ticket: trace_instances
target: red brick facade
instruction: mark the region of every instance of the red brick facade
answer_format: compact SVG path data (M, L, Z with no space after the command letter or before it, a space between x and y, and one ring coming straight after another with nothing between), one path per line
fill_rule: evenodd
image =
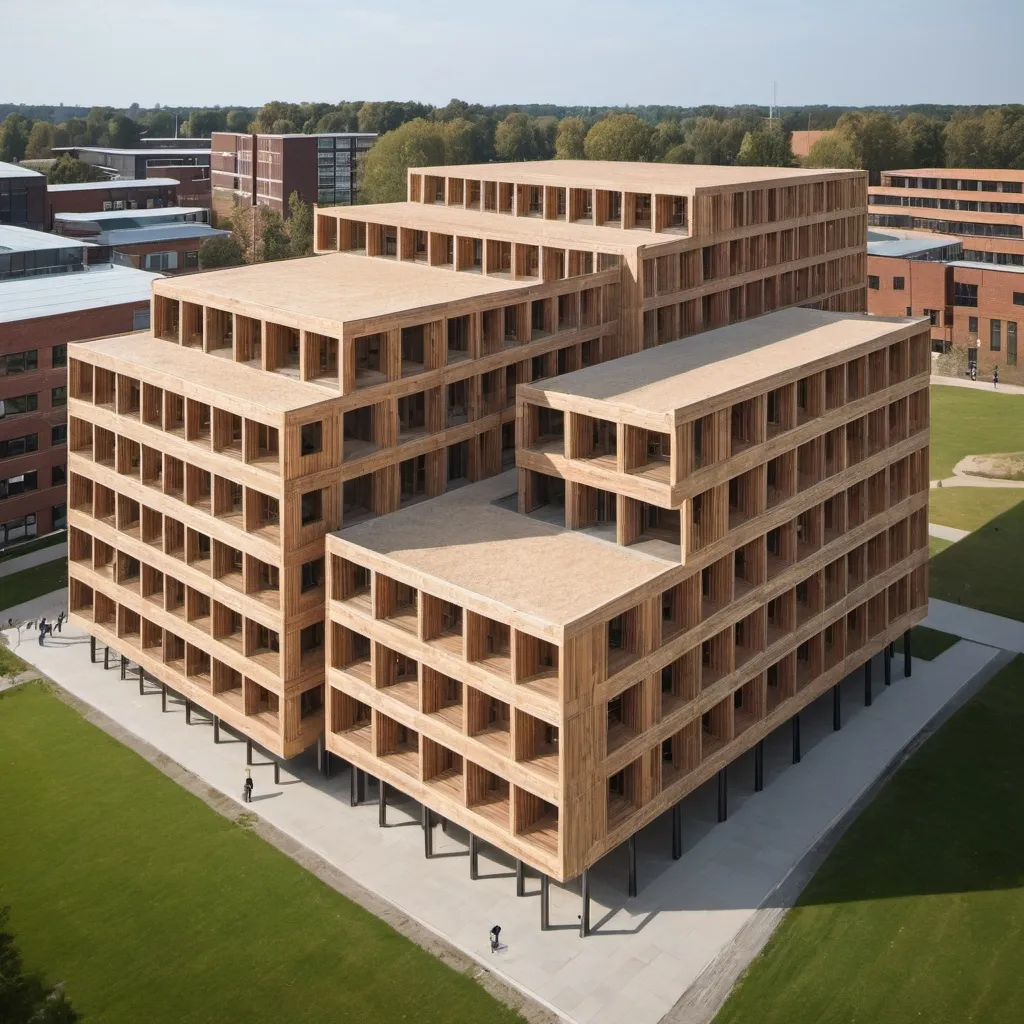
M49 190L46 194L46 231L52 231L56 215L66 213L89 213L103 211L105 202L137 203L138 208L146 209L151 200L156 206L171 207L179 205L176 185L147 185L111 188L109 182L97 182L93 188L62 190ZM191 172L199 168L186 168Z

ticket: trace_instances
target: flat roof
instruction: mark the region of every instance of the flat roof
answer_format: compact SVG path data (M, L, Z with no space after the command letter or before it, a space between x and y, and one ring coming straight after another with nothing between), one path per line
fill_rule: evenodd
M975 270L982 270L992 272L1009 272L1017 274L1024 274L1024 266L986 263L982 261L958 260L954 261L949 261L947 265L955 268L959 268Z
M0 161L0 178L29 177L41 178L46 177L42 173L15 163Z
M333 253L322 256L285 260L220 270L182 279L164 281L158 294L235 310L251 315L261 315L269 319L284 317L336 324L436 307L444 308L449 302L522 289L538 282L514 281L474 274L462 274L438 268L346 253Z
M335 533L335 537L386 558L390 563L405 567L501 607L511 619L531 620L541 627L560 629L668 572L680 567L676 564L576 531L566 530L493 503L516 493L516 471L510 471Z
M912 168L887 170L881 173L892 175L918 177L930 177L952 179L983 180L997 180L1020 181L1024 180L1024 170L1019 170L1000 168L993 169L987 168ZM876 187L894 187L892 186L872 186Z
M53 147L52 152L89 152L122 155L147 156L194 155L210 155L210 148L184 148L158 147L142 149L131 149L96 146L67 146L63 147Z
M635 252L639 247L686 239L688 235L682 232L653 232L649 229L625 230L619 227L597 226L533 217L514 217L456 207L412 202L387 203L317 208L318 213L336 216L341 219L400 225L414 229L434 231L464 236L474 234L555 247L591 250L598 247L605 252Z
M663 191L674 194L734 188L741 186L773 185L839 177L865 176L866 172L857 170L726 166L579 160L549 160L541 161L409 168L411 172L451 177L461 177L529 184L567 185L630 191Z
M204 239L214 237L225 237L230 235L230 231L215 228L205 223L186 222L118 229L112 229L99 232L94 238L99 239L99 244L114 245L140 244L150 242L171 241L185 239Z
M882 229L869 227L867 249L869 255L896 257L908 257L938 249L963 245L963 240L955 236L895 229Z
M0 252L18 252L41 251L57 249L89 248L94 244L83 240L17 226L0 224Z
M149 334L132 333L78 344L118 361L118 370L130 374L136 371L144 380L149 372L161 373L193 388L201 388L213 395L221 394L255 406L267 412L279 414L331 401L322 388L226 359L213 358L201 350L158 339Z
M660 346L520 388L523 393L572 396L609 405L624 414L663 418L671 425L678 410L711 400L886 336L921 319L838 313L793 307Z
M161 275L126 267L116 266L96 266L78 271L13 279L0 283L0 323L7 323L103 307L135 303L141 308L147 306L150 298L152 282Z
M189 215L198 214L206 214L210 211L204 207L191 207L172 206L155 208L79 212L59 212L55 214L55 220L72 223L87 223L129 219L142 221L167 219L169 221L174 221Z
M48 192L106 191L113 189L164 186L175 186L179 184L178 180L173 178L160 178L132 179L114 179L95 182L88 182L52 185L48 185Z

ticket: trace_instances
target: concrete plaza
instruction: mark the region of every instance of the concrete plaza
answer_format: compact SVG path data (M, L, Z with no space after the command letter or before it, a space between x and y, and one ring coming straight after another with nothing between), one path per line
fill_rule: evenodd
M551 887L551 931L539 931L539 880L528 877L526 898L516 898L514 864L483 846L478 881L469 878L467 837L457 829L436 830L433 859L425 860L418 805L393 794L386 828L378 827L375 784L368 785L366 804L350 809L347 768L328 779L318 775L311 751L287 764L275 786L269 758L256 754L251 810L560 1016L580 1024L653 1024L661 1020L709 1020L716 1007L694 985L709 966L730 955L738 936L749 931L756 917L784 904L783 883L834 824L857 802L931 718L1001 654L997 649L963 640L932 662L914 661L912 678L904 679L902 655L893 660L892 686L884 687L881 658L875 659L872 707L864 707L864 674L859 671L842 683L842 730L833 733L831 696L823 697L801 714L802 760L792 765L790 727L781 728L765 742L765 790L753 793L753 756L749 752L729 771L729 820L718 825L716 790L712 782L683 801L683 857L672 861L669 815L637 836L638 897L628 899L626 848L615 851L591 871L591 936L578 937L579 893L573 884ZM162 715L160 691L150 683L140 697L136 675L122 682L116 657L108 670L89 661L89 638L68 628L39 648L32 630L8 634L19 655L59 684L239 803L245 774L245 744L225 732L215 746L210 723L197 711L187 728L183 705L174 701ZM8 612L16 621L57 614L61 595L55 594ZM489 951L488 930L499 923L507 950L496 955Z

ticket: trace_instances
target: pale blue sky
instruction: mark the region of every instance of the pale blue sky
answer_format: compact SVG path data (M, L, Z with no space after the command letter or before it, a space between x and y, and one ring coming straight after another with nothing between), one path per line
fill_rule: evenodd
M1024 0L703 0L468 0L45 0L0 0L0 22L6 30L0 46L0 98L11 103L257 105L269 100L411 99L442 104L453 96L484 104L544 102L595 105L769 102L777 79L779 104L991 103L1024 101Z

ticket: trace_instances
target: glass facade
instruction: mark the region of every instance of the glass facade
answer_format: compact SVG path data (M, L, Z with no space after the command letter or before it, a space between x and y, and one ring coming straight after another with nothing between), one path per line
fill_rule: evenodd
M350 205L355 202L357 161L360 155L371 148L376 140L375 136L362 137L344 136L319 136L317 142L318 182L317 201L319 205Z

